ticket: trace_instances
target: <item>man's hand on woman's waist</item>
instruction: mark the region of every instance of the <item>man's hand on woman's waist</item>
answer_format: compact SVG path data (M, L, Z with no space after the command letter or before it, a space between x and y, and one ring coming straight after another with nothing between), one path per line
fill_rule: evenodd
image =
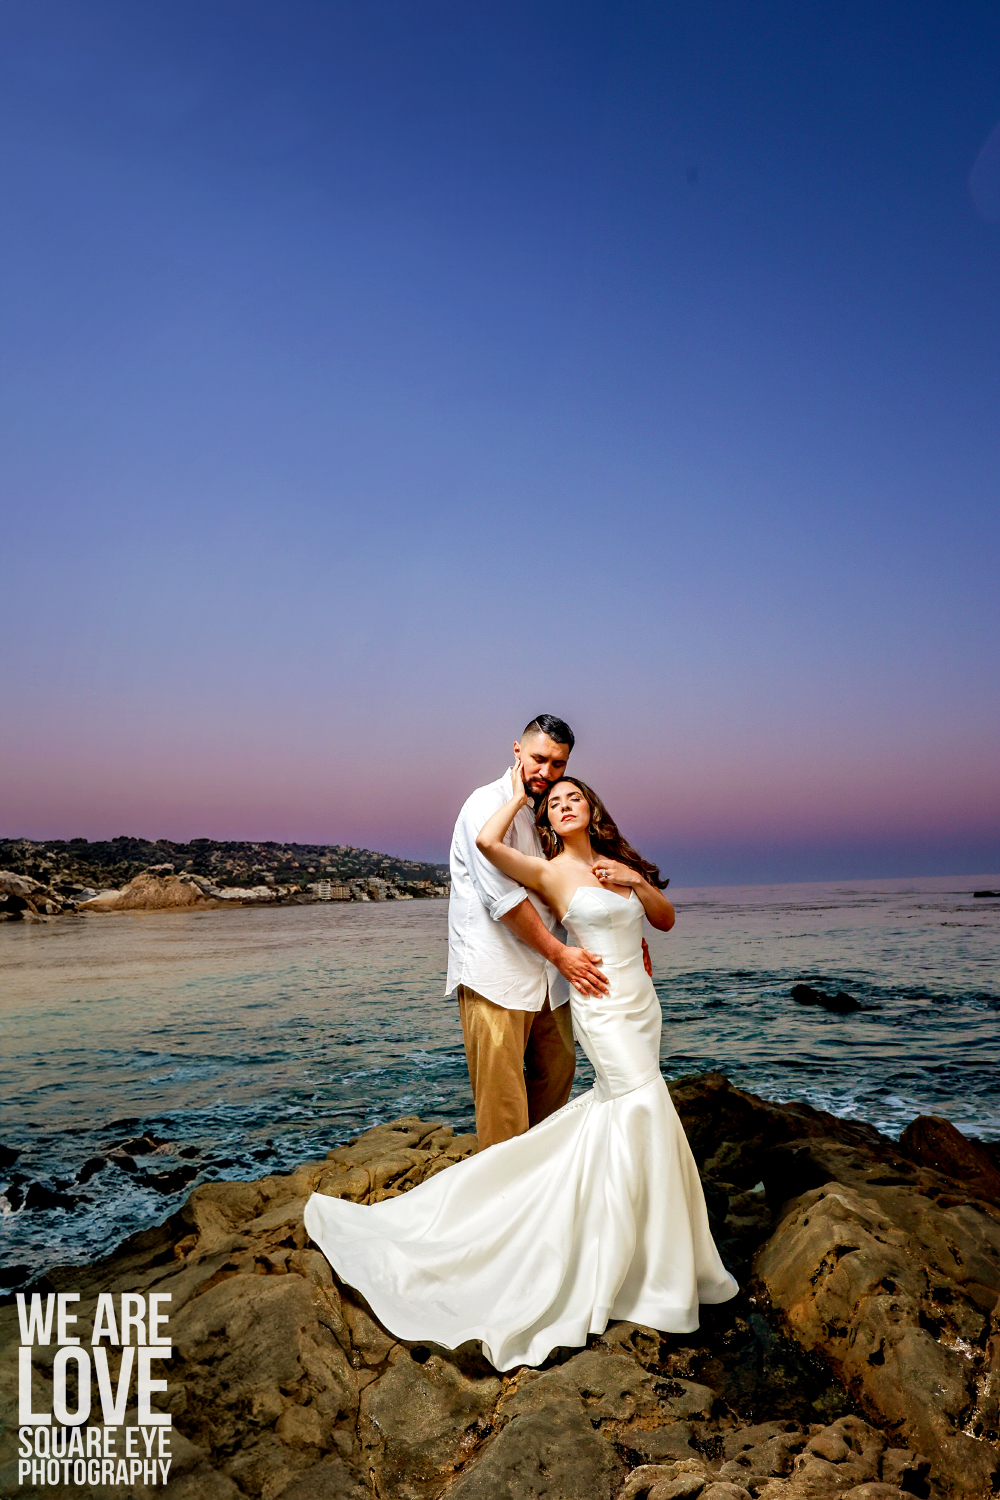
M525 899L499 919L522 941L546 958L583 995L596 996L608 993L609 987L608 981L598 966L602 961L601 956L563 944L549 931L531 902Z
M603 962L601 956L583 949L560 944L556 939L556 946L561 952L551 960L557 969L577 991L583 995L597 997L608 993L609 982L598 966Z

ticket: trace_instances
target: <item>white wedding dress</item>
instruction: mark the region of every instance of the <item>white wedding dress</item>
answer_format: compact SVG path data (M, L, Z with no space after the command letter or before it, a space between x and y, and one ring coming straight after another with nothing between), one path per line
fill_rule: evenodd
M667 1332L688 1333L698 1327L698 1304L725 1302L739 1290L713 1243L697 1167L659 1068L661 1008L641 957L643 909L638 899L601 888L579 887L563 921L576 944L601 954L611 993L594 999L570 991L574 1034L594 1066L596 1086L524 1134L470 1157L398 1197L368 1206L312 1194L305 1208L305 1227L343 1281L361 1292L383 1325L399 1338L453 1347L481 1339L484 1353L498 1370L541 1363L556 1346L580 1346L614 1319L627 1319Z

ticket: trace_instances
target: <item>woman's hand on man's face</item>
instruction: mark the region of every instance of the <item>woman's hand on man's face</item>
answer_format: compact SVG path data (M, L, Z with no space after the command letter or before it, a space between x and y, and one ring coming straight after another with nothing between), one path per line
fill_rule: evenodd
M515 754L511 775L513 795L513 800L522 805L526 805L528 799L524 784L520 756Z

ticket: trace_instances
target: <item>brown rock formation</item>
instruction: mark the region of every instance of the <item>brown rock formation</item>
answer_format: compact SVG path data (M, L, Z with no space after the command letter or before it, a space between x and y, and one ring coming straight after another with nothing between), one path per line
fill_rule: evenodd
M150 872L141 872L120 890L104 891L92 899L80 903L78 910L86 912L102 912L177 909L195 907L208 907L218 904L205 897L199 887L190 880L173 875L161 875Z
M707 1185L722 1236L745 1261L757 1250L759 1299L705 1310L702 1331L679 1339L629 1324L614 1324L584 1350L563 1351L543 1367L497 1375L474 1345L452 1352L401 1342L384 1329L305 1238L301 1211L310 1190L367 1202L398 1194L475 1150L475 1139L409 1116L292 1173L251 1183L204 1183L162 1228L136 1236L102 1265L51 1272L48 1287L82 1292L77 1330L85 1340L99 1291L169 1291L174 1352L164 1403L174 1416L172 1469L165 1488L127 1493L173 1500L682 1500L904 1500L905 1496L986 1497L1000 1456L991 1432L1000 1393L1000 1324L990 1313L1000 1294L1000 1215L938 1172L903 1162L895 1145L867 1127L843 1124L804 1107L767 1104L710 1075L681 1083L674 1093L700 1158L720 1174ZM0 1310L0 1393L7 1404L15 1394L16 1312ZM49 1409L52 1350L36 1350L37 1409ZM797 1341L821 1359L806 1357L765 1318L764 1288ZM35 1494L9 1481L16 1439L11 1421L3 1439L5 1493ZM782 1198L785 1186L819 1176L822 1182ZM37 1500L82 1493L47 1485Z
M756 1259L756 1271L773 1304L782 1310L796 1339L806 1348L822 1352L868 1412L877 1415L900 1440L914 1444L928 1455L936 1472L948 1476L950 1496L990 1495L1000 1460L994 1416L978 1409L991 1373L986 1354L991 1310L1000 1298L1000 1218L968 1203L946 1208L908 1187L888 1186L864 1191L833 1181L798 1198Z
M73 909L71 904L59 893L30 877L8 870L0 870L0 920L43 921L49 916L56 915L67 909Z
M206 909L252 905L271 905L299 889L295 887L217 887L203 877L184 873L178 875L151 870L141 872L120 890L106 890L87 900L79 902L74 909L83 912L155 911L196 907Z
M909 1124L900 1138L900 1149L912 1160L919 1165L931 1168L964 1183L971 1194L1000 1206L1000 1171L989 1154L974 1141L967 1139L948 1121L936 1116L920 1116Z

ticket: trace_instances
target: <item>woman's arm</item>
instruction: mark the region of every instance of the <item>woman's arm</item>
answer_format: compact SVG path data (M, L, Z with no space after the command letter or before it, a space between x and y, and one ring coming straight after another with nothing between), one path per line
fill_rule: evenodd
M528 801L524 788L519 761L516 759L511 773L514 795L508 803L491 816L483 826L476 838L477 847L501 872L525 887L546 896L548 865L544 858L526 855L504 843L503 840L517 813Z
M597 859L592 867L592 871L603 884L631 887L644 907L645 914L653 927L668 932L675 923L675 912L671 902L636 870L618 861L602 856Z

